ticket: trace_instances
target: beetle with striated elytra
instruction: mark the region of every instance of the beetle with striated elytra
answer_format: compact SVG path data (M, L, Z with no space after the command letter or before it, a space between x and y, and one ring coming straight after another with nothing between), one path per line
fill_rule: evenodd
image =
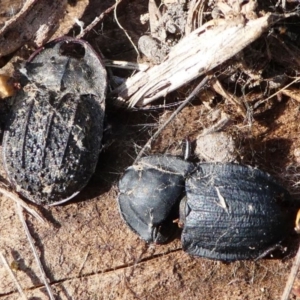
M288 191L275 181L273 177L259 169L234 163L201 163L195 164L170 156L149 156L143 158L135 164L127 169L119 182L119 194L118 201L121 215L129 227L143 239L147 242L160 244L170 241L173 237L176 230L174 222L179 216L180 209L180 224L182 228L181 239L183 250L192 255L229 262L237 260L255 259L261 257L283 241L293 228L296 212L294 203Z
M97 163L102 141L107 81L106 71L101 59L86 41L65 37L51 42L35 52L21 70L21 80L23 87L13 99L12 111L5 129L3 143L3 157L4 165L9 181L18 193L34 203L44 205L52 205L62 203L74 197L87 183L94 172Z

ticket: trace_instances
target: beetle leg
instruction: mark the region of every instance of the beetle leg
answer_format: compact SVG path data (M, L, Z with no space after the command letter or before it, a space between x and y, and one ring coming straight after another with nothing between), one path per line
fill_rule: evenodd
M286 250L285 246L284 248L280 243L278 243L274 245L269 248L263 252L256 258L254 260L255 262L263 258L264 258L275 250L279 249L280 250L281 250L283 254Z

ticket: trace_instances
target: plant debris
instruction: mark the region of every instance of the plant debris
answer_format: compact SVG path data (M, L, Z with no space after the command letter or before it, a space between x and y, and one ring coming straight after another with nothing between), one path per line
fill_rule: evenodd
M105 147L101 153L96 171L86 188L67 205L37 210L48 222L40 222L26 212L26 222L33 238L37 252L55 297L62 299L117 298L135 299L140 298L173 299L177 297L209 299L280 299L299 244L299 236L287 236L285 260L281 260L281 251L272 252L273 259L265 259L254 262L241 261L225 265L204 259L195 259L182 252L180 241L176 240L167 245L150 246L139 240L126 226L120 217L116 201L117 195L116 184L126 168L132 165L139 153L182 155L182 140L194 140L200 135L204 136L220 129L234 138L238 159L243 163L266 171L291 193L297 204L300 198L299 133L299 72L300 60L299 1L176 0L122 1L70 0L51 3L64 8L56 12L43 10L40 16L50 13L55 21L51 32L43 34L48 19L35 18L36 30L24 30L28 35L23 41L17 38L20 24L27 24L24 19L16 20L25 5L38 1L3 1L0 5L0 32L14 18L10 39L4 40L3 54L0 58L1 73L9 77L15 89L20 90L19 78L15 72L40 44L64 35L85 38L97 52L102 52L109 76L110 93L107 99L106 121L109 125L104 132ZM0 236L1 250L27 298L49 299L21 223L8 196L1 194ZM7 273L7 267L0 261L0 300L20 299L15 282ZM204 36L209 37L204 46L213 64L209 66L196 47L182 41L195 42ZM136 50L142 35L153 41L153 48L138 54ZM0 102L1 126L6 116L11 98L4 95ZM242 38L236 39L238 44L244 41L247 46L236 49L234 39L229 40L234 50L228 48L228 38L234 36L230 29L235 30ZM299 293L300 276L295 268L292 292L295 298ZM244 29L260 22L263 26L241 36ZM178 58L187 58L192 76L184 71L187 64ZM0 170L1 182L6 180L0 156ZM222 54L221 37L228 54ZM152 55L154 47L163 53ZM174 72L181 66L183 73ZM214 51L224 56L214 56ZM218 44L212 43L218 37ZM248 38L252 34L253 42Z

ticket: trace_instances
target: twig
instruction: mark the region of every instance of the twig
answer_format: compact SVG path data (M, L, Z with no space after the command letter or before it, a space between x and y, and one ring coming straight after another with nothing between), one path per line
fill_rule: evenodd
M240 112L244 118L245 117L246 117L247 112L245 108L239 98L233 94L232 94L224 89L222 85L218 79L214 79L213 81L212 79L211 87L212 87L214 91L220 95L232 104L236 106L239 113Z
M0 257L4 266L7 270L11 277L18 291L22 298L22 299L26 300L28 299L24 293L22 288L14 274L11 269L3 254L0 251Z
M48 282L48 280L44 270L41 262L39 258L38 254L34 245L34 241L31 235L28 227L24 218L22 208L20 204L18 202L17 205L17 211L19 215L19 217L25 230L26 234L28 240L32 250L41 273L42 280L47 290L49 297L51 300L55 300L51 287Z
M210 77L209 76L205 76L202 80L190 94L182 103L171 115L168 119L155 133L147 142L138 154L134 162L135 163L139 160L144 153L147 148L149 147L153 140L155 140L157 137L162 131L174 118L190 101L194 99L194 98L208 81Z
M160 23L160 22L162 18L162 14L160 10L155 1L156 0L149 0L148 7L149 19L149 23L151 35L153 38L160 39L160 36L162 36L166 35L166 32L164 28L163 27L158 30Z
M281 89L277 91L267 98L265 99L263 99L255 103L253 107L255 109L259 106L275 96L286 89L293 84L297 82L299 82L300 78L300 77L298 77L290 83L285 86Z
M117 3L116 3L107 9L97 17L93 20L93 22L88 25L85 29L80 32L81 33L77 35L76 38L79 39L81 38L92 29L101 21L102 21L105 16L115 9Z
M125 69L131 70L146 71L150 66L146 64L134 63L135 62L120 61L105 59L103 59L103 61L106 67L120 68Z
M278 7L281 3L281 5L284 11L286 8L286 0L278 0L278 1L275 6Z
M81 275L82 269L83 269L86 262L90 253L90 247L89 247L84 259L78 273L79 277Z
M221 131L224 127L228 125L228 124L231 120L229 116L225 113L222 113L221 118L217 123L213 125L209 128L204 129L202 133L198 135L197 139L199 137L200 137L216 132Z
M203 24L203 15L204 9L206 2L205 0L193 0L189 3L189 7L187 15L187 19L185 29L185 34L187 35L198 27L202 26Z
M291 271L286 284L284 291L282 295L281 300L288 300L294 282L297 275L300 264L300 246L299 246L295 259L295 260L291 269Z
M45 220L37 211L32 208L24 201L18 197L18 196L2 187L0 187L0 193L1 193L5 196L11 199L22 206L26 211L41 222L45 222Z
M119 3L121 3L122 0L116 0L116 3L114 9L114 14L115 20L120 29L124 30L123 31L134 48L137 54L137 57L141 57L140 56L139 52L137 48L133 42L131 38L127 32L121 24L119 23L117 15L117 7Z

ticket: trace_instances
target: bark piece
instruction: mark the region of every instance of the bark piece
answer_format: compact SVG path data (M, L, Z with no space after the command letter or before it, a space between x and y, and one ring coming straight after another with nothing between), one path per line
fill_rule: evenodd
M11 53L23 45L27 42L31 41L38 47L44 44L54 32L59 24L58 20L63 16L67 1L65 0L56 0L52 1L42 0L28 0L20 11L8 21L5 24L0 31L0 57Z

